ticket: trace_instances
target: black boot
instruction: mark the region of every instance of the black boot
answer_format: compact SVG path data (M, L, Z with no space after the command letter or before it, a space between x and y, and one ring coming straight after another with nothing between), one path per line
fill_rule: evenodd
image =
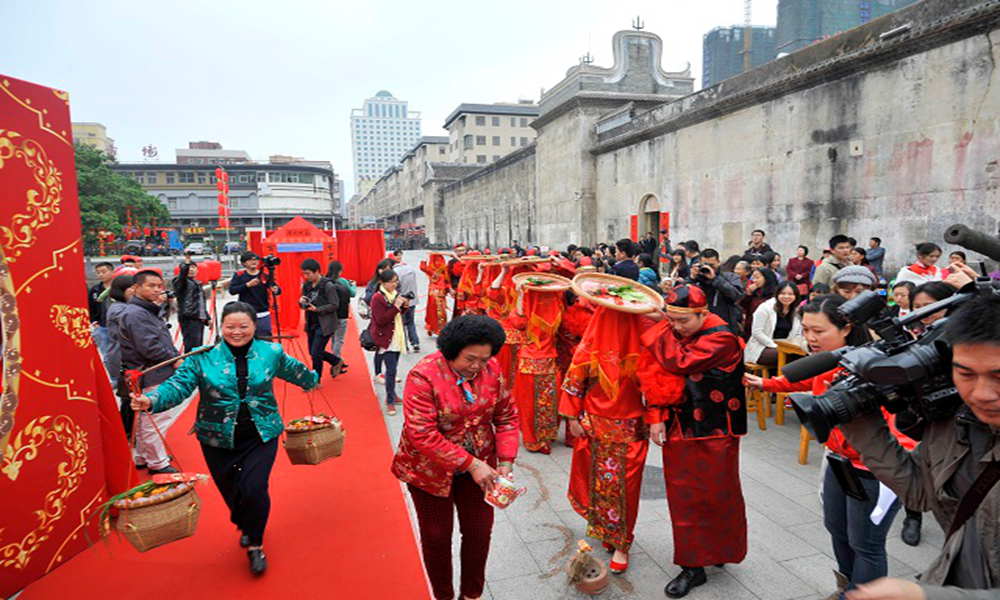
M249 536L245 534L241 534L241 535L239 539L239 543L241 547L246 548L250 546L250 541Z
M917 546L921 539L921 533L922 517L921 513L910 513L908 510L902 526L901 537L904 543L911 546Z
M258 548L259 549L252 549L247 551L247 555L249 560L249 566L250 570L253 575L260 575L266 571L267 567L266 555L263 550Z
M667 584L664 590L665 595L672 598L681 598L687 595L691 589L706 583L707 579L704 568L700 567L693 568L683 567L681 573Z

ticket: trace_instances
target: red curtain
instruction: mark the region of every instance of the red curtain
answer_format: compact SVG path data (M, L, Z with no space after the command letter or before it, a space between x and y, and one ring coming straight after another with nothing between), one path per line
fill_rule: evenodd
M344 277L355 281L362 285L366 284L372 277L377 263L386 256L384 231L380 229L367 229L365 230L338 230L338 235L340 254L338 258L344 265Z

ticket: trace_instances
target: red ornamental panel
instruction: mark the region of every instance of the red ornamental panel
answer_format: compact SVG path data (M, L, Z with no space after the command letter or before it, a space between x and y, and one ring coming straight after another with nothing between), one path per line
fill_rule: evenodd
M3 340L0 416L0 555L0 597L8 597L66 561L98 538L96 512L109 495L123 490L130 470L128 450L114 396L91 334L86 300L81 226L67 93L0 75L0 188L5 192L0 207L0 322Z

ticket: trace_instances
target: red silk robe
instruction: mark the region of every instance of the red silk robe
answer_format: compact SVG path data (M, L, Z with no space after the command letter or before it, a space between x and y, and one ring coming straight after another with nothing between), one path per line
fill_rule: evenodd
M551 443L557 436L559 423L558 406L558 396L561 379L556 360L555 337L562 318L564 303L562 291L544 291L525 289L523 293L522 307L526 320L526 339L518 353L518 366L513 393L518 406L522 435L525 447L531 451L550 452Z
M509 389L513 390L518 364L517 359L519 347L527 341L525 330L527 322L526 318L518 313L517 307L518 291L512 280L513 276L519 273L531 271L532 265L523 265L510 268L502 280L499 288L490 288L488 294L494 304L506 337L505 343L497 357Z
M643 418L645 410L635 373L640 353L640 320L638 316L597 306L565 376L559 408L559 413L569 418L578 418L587 436L575 439L568 495L571 505L588 523L587 534L626 552L631 546L638 511L643 470L648 449L648 428Z
M454 302L452 318L455 318L463 314L463 307L458 290L460 282L466 266L464 262L457 258L448 262L448 270L449 282L454 295Z
M428 335L438 335L448 321L446 296L451 287L449 277L447 265L444 256L440 254L432 253L428 261L420 263L420 268L429 277L428 298L425 319L425 325Z
M477 295L476 288L480 265L480 260L470 260L462 262L464 266L456 292L456 303L458 314L484 314L480 299Z
M643 333L642 343L645 348L640 366L640 376L649 405L646 416L649 423L667 422L667 435L662 447L664 471L675 548L674 563L683 567L702 567L710 565L742 562L747 550L746 514L739 474L739 436L746 433L746 411L742 388L743 341L730 332L721 318L709 312L701 330L693 336L680 338L665 319Z

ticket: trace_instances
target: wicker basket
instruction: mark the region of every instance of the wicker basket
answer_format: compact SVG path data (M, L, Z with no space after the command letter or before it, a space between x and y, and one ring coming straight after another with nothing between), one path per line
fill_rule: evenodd
M513 275L512 280L515 285L524 289L543 292L561 292L570 289L572 282L567 278L555 274L547 273L526 272ZM532 282L531 280L542 280L546 282L541 284Z
M200 501L192 486L186 492L160 502L148 504L135 508L124 509L120 511L115 523L116 528L140 553L164 544L191 536L195 531L200 513Z
M283 444L291 464L301 464L316 465L329 458L341 456L343 450L345 435L343 428L339 423L330 423L307 429L286 429L286 438Z

